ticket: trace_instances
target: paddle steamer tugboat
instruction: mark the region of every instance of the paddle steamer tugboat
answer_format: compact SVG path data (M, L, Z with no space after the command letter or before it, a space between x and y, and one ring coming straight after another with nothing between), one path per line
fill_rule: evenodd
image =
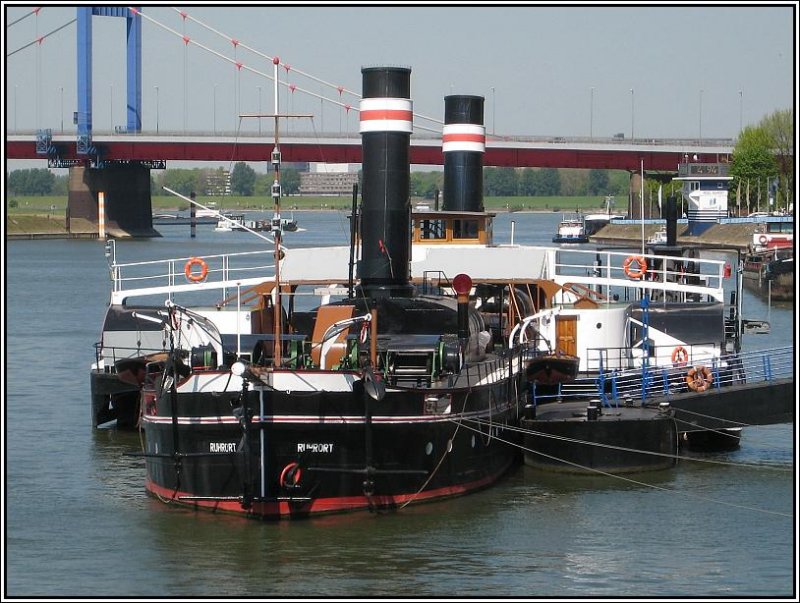
M724 304L725 263L661 248L646 254L495 244L492 235L492 215L482 207L483 98L470 96L445 97L445 204L442 211L411 212L409 201L409 139L412 129L409 70L400 68L363 69L364 97L361 106L364 181L361 210L353 215L350 246L286 250L281 243L279 145L274 152L276 213L274 250L130 264L117 263L113 244L109 246L113 290L92 374L93 420L140 426L143 432L147 490L161 499L198 508L272 518L304 517L320 513L389 508L466 493L495 483L520 457L514 445L518 429L567 401L600 408L607 418L629 396L641 406L671 404L679 434L730 426L724 421L771 422L786 419L786 361L791 368L792 354L773 353L769 379L738 356L739 304ZM767 394L757 406L747 399L761 385ZM528 433L522 446L537 451ZM144 304L168 296L167 305ZM222 301L204 301L221 291Z

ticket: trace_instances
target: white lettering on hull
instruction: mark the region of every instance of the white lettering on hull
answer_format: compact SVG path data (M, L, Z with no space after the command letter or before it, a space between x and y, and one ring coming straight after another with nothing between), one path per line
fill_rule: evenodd
M300 453L307 452L329 454L333 452L334 443L297 443L297 452Z

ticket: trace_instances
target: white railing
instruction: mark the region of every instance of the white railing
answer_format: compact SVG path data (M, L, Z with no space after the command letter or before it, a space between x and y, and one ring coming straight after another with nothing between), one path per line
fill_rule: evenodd
M723 281L726 273L726 263L721 260L690 258L626 252L586 250L560 250L553 257L553 263L551 271L553 280L562 285L568 283L581 284L597 291L599 287L610 288L637 289L690 295L691 294L708 295L718 301L724 301ZM642 267L638 261L628 262L631 257L644 258L646 265L645 273L642 278L632 278L626 273L625 266L630 264L630 272L635 275ZM655 259L662 265L657 271L653 268ZM674 269L676 262L680 262L681 269ZM686 271L691 263L693 271Z
M112 303L120 303L129 297L152 295L166 295L170 300L174 294L188 291L223 290L223 297L227 295L227 289L250 286L274 279L275 266L273 251L257 251L226 254L207 255L200 258L190 256L158 260L123 263L117 263L111 244L109 254L109 265L112 282ZM188 277L193 275L194 281Z

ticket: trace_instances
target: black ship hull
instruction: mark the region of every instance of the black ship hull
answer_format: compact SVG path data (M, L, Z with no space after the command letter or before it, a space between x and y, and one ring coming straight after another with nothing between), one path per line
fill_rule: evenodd
M536 418L521 420L526 434L524 438L525 464L536 468L563 473L590 474L612 473L616 474L666 469L675 466L678 447L678 429L672 413L645 407L623 407L604 409L594 406L586 408L584 403L573 402L542 407Z
M504 442L516 420L516 402L507 395L507 383L460 392L449 390L449 395L434 401L430 391L389 391L380 403L367 397L359 380L350 392L290 392L270 390L249 391L246 404L238 406L239 392L176 393L177 414L171 414L172 396L166 391L156 403L151 393L142 420L146 442L147 490L159 498L200 509L238 514L267 519L292 518L350 511L390 509L409 504L456 496L487 487L499 479L518 460L515 447ZM236 415L251 414L250 422L242 422Z
M92 401L92 422L95 427L116 420L118 428L125 429L133 428L137 423L139 414L140 386L128 383L120 379L116 373L106 373L101 371L93 370L90 376L90 382Z

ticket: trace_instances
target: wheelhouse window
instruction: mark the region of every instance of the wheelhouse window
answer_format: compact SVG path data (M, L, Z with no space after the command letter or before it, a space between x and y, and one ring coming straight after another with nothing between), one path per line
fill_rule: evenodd
M445 239L447 235L446 230L446 221L441 219L430 220L427 219L419 221L419 235L421 240L441 240Z
M475 219L455 219L453 222L453 239L478 239L478 221Z

